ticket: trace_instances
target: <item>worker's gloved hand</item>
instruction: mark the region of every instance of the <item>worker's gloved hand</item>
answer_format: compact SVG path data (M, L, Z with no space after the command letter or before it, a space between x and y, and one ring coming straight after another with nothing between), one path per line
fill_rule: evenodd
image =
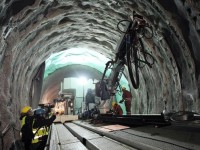
M118 102L121 103L125 101L123 99Z

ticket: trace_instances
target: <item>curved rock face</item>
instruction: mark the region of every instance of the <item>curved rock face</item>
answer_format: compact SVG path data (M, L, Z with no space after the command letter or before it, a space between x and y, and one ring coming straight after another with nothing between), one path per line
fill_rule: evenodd
M117 29L117 23L121 20L129 18L133 10L137 11L147 19L153 27L154 31L154 35L152 39L144 39L145 49L153 55L156 61L152 68L145 67L140 69L140 87L136 90L132 88L134 99L132 107L132 112L137 113L160 113L165 107L169 110L184 110L200 112L200 49L200 1L190 0L150 0L146 1L142 0L124 0L126 1L104 0L2 0L0 3L0 83L0 122L0 132L9 124L15 125L15 128L20 128L19 116L21 107L32 102L29 101L30 90L32 81L35 76L40 65L53 53L76 47L82 47L91 49L103 54L107 57L114 58L116 52L115 50L120 38L121 33ZM8 149L13 141L19 137L19 132L15 130L9 130L4 137L4 148Z

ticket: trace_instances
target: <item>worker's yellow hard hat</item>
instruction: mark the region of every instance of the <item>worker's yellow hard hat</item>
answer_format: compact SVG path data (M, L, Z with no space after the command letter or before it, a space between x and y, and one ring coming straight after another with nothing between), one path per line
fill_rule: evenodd
M26 106L21 109L21 113L26 113L31 109L32 109L30 106Z
M114 105L117 104L114 100L112 103L112 107L116 106Z

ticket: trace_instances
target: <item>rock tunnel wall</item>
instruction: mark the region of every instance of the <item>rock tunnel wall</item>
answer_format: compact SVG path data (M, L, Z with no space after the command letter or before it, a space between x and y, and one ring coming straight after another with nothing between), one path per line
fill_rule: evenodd
M9 124L15 125L16 128L20 128L19 116L21 107L30 103L29 94L32 80L36 73L38 68L52 53L76 47L85 47L95 50L109 58L114 58L115 50L121 35L116 26L119 21L123 19L128 19L133 10L135 10L147 18L154 30L154 36L151 40L144 39L146 50L153 54L156 60L152 68L145 67L140 69L140 86L138 90L132 89L134 99L132 109L132 113L160 113L164 108L166 102L166 109L175 111L184 110L200 112L200 102L199 98L200 92L200 9L200 2L195 0L150 0L146 1L142 0L132 0L118 1L110 0L106 1L96 0L2 0L0 4L0 103L0 132ZM19 132L15 130L9 130L4 137L4 148L8 149L13 141L19 137Z

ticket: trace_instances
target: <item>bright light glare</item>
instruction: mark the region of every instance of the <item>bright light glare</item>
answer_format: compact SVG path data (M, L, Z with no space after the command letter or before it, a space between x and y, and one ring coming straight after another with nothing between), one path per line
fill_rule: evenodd
M88 82L87 81L86 77L79 77L80 82L83 86L84 85Z

